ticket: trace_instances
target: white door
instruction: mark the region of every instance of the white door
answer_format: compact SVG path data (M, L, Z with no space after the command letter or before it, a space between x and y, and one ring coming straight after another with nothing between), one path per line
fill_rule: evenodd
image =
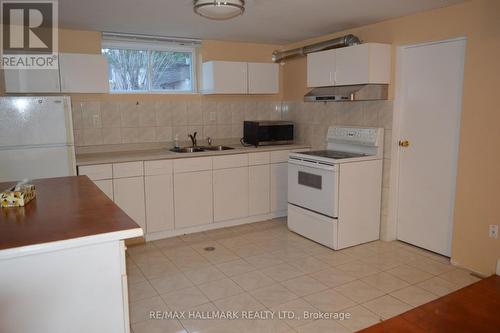
M146 221L148 233L170 230L174 228L173 190L173 174L163 174L159 175L145 176Z
M106 93L109 91L108 70L108 65L106 57L102 55L84 54L60 53L59 58L61 89L62 92L85 93Z
M270 168L268 163L263 165L254 165L249 167L249 215L251 216L269 213L270 209Z
M234 168L215 170L213 172L213 192L214 220L215 222L247 217L248 213L249 174L248 167L242 167L240 168Z
M277 94L279 91L279 65L275 63L248 63L248 94Z
M5 91L8 93L61 93L59 71L58 69L30 69L20 70L11 69L7 70L4 70L5 86Z
M121 178L113 180L113 188L114 200L117 205L144 230L146 234L145 212L144 193L144 177L131 177L129 178Z
M287 210L288 200L288 164L286 162L282 163L270 164L270 208L271 212L282 212Z
M200 225L208 224L213 222L213 206L212 175L212 171L200 171L196 172L178 173L174 175L174 200L175 228L178 229Z
M335 54L336 50L326 50L328 51L315 52L307 55L307 87L315 87L330 86L334 84L334 80L335 66L336 61Z
M397 218L397 235L398 239L441 254L449 256L451 251L451 243L455 188L456 169L459 139L461 104L465 45L466 39L451 40L419 45L401 47L399 53L397 107L400 111L400 139ZM407 140L408 146L404 147Z

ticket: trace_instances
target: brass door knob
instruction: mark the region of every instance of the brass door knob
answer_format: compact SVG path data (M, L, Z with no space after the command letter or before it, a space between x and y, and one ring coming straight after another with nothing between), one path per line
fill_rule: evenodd
M400 140L399 142L399 146L402 147L408 147L410 144L408 140Z

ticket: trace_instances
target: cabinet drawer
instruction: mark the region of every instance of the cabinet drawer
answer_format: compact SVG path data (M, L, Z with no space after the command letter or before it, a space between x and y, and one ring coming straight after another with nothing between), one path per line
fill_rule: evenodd
M230 155L214 157L213 160L213 169L221 169L232 168L243 167L248 166L248 155L246 154L236 154L234 155Z
M258 153L252 153L248 154L249 164L250 165L260 165L269 164L270 162L270 153L268 152L262 152Z
M110 164L100 164L102 165L98 165L80 166L78 168L78 174L81 175L86 175L92 180L112 179L112 165Z
M141 161L137 162L133 162L121 163L113 164L113 178L122 178L138 176L143 176L143 163L144 162Z
M160 175L167 174L171 174L173 170L173 164L171 160L158 160L156 161L145 161L144 164L144 174L147 176Z
M173 161L174 173L191 172L197 171L212 170L212 157L196 157L194 158L177 159Z
M270 157L271 163L278 163L287 162L288 160L289 150L284 150L280 151L274 151L269 154L271 154Z

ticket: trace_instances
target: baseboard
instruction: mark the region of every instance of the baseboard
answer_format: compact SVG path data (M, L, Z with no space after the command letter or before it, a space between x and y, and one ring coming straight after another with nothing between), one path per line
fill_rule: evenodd
M144 236L146 241L150 241L194 233L229 227L251 223L267 221L273 219L287 216L287 210L283 211L271 213L247 217L241 219L237 219L220 222L213 222L209 224L186 228L180 229L169 230L158 232L152 233L148 233Z
M500 276L500 259L498 259L497 262L496 271L496 275Z

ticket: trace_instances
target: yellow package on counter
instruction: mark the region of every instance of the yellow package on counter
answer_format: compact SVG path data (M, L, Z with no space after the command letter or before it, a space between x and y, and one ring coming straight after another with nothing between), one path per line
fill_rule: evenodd
M26 182L22 182L9 189L4 191L0 195L0 199L1 207L7 208L8 207L23 207L29 202L36 197L36 193L35 186Z

